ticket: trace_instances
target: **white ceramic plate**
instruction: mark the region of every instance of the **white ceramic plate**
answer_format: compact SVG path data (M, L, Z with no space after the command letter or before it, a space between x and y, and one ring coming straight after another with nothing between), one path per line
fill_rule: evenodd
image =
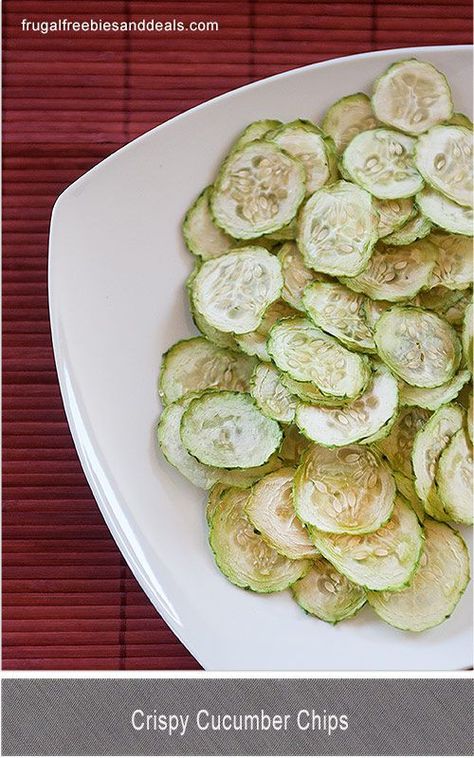
M53 341L62 394L71 430L86 476L114 538L143 589L172 629L207 670L451 670L471 666L471 603L468 591L450 620L437 628L419 635L400 632L382 623L367 608L352 621L333 627L305 615L286 593L262 597L233 587L216 569L208 545L203 509L204 496L156 454L153 429L159 413L156 384L162 352L175 341L194 333L183 284L194 262L181 241L181 217L202 187L211 182L219 162L238 132L253 120L270 117L288 120L300 117L318 120L330 103L347 94L368 89L376 76L395 60L415 55L434 64L447 74L453 89L456 109L471 114L470 81L471 50L467 47L440 47L385 51L343 58L295 70L231 92L169 121L124 147L70 186L57 201L53 212L50 241L49 286Z

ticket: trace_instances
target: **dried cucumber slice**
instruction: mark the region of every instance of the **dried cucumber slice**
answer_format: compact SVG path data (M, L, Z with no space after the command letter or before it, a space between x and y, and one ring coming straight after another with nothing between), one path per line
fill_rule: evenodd
M412 198L404 198L385 200L374 198L373 202L379 216L378 223L378 234L380 238L384 238L404 226L414 214L414 204Z
M231 582L240 587L263 593L277 592L286 589L309 570L311 563L305 560L294 561L281 556L264 541L254 530L245 513L245 506L249 496L249 491L230 489L222 495L212 518L209 537L209 541L218 567Z
M473 242L471 238L460 235L437 232L431 235L429 239L438 249L437 261L431 275L430 287L441 286L454 290L460 290L468 288L472 284L473 278Z
M350 143L344 152L342 160L342 166L344 174L379 199L393 199L411 197L422 189L424 182L414 164L415 141L409 136L387 129L375 129L358 134Z
M221 257L204 263L199 270L190 285L194 309L203 316L210 325L223 332L231 332L239 334L254 331L259 325L265 311L270 304L278 299L283 283L280 264L277 258L261 247L245 247L233 251Z
M182 417L181 426L181 438L187 450L202 463L222 468L237 469L263 465L280 446L282 435L278 423L263 415L257 408L249 394L224 391L210 391L192 400Z
M404 406L417 406L434 411L441 406L455 399L463 387L469 380L471 375L468 370L462 369L448 382L435 388L424 388L414 387L400 381L399 388L400 405Z
M292 379L288 374L282 373L280 378L283 384L295 397L304 402L312 404L330 407L339 407L345 405L348 401L344 398L340 398L323 394L312 382L303 382Z
M160 396L165 404L178 400L189 393L193 393L212 388L225 389L246 392L249 388L250 379L255 365L254 360L240 354L218 347L203 337L195 337L190 339L180 341L174 345L164 354L161 369L159 387Z
M296 315L296 311L292 308L283 300L277 300L266 309L261 322L255 331L235 336L235 340L240 349L248 355L254 355L263 361L270 361L266 346L267 337L270 330L276 321L291 316Z
M435 313L415 307L395 306L381 316L375 327L374 337L380 357L402 380L411 385L419 387L437 387L451 380L459 367L461 352L459 340L453 328Z
M436 491L435 482L435 476L437 463L442 452L452 437L463 426L463 412L459 405L449 404L438 409L420 431L416 434L412 451L412 464L415 477L415 488L418 496L423 503L426 511L429 515L443 521L449 520L448 515Z
M356 277L340 277L344 284L355 291L363 293L371 298L395 302L409 299L413 297L424 287L428 284L437 259L436 247L427 240L419 240L409 245L401 246L391 246L377 245L366 268Z
M472 303L472 290L465 290L461 292L457 291L459 295L453 303L452 303L442 311L442 315L448 323L456 327L462 328L466 315L467 310Z
M317 552L306 530L297 518L294 510L292 488L295 469L291 468L283 468L262 478L252 489L251 494L246 503L245 510L249 521L267 543L281 555L294 560L316 557Z
M444 316L447 309L456 304L458 300L462 297L462 292L458 291L452 291L443 286L437 286L430 289L420 291L416 297L411 302L411 304L436 312L440 315Z
M411 454L416 434L427 422L431 414L425 409L415 407L411 408L402 408L388 436L376 443L378 450L386 457L394 471L399 471L409 478L413 475L411 460Z
M295 242L288 242L282 246L278 254L281 265L283 277L283 288L281 294L282 299L297 310L304 311L304 307L302 301L303 292L307 286L317 279L327 279L323 274L318 275L314 270L310 269L305 265L303 257L299 251Z
M473 203L473 169L472 165L473 149L473 135L472 130L463 127L442 125L433 128L419 138L416 146L415 159L416 167L427 183L460 205L472 207Z
M266 239L272 241L273 243L289 241L296 239L297 229L297 225L296 218L286 226L272 233L267 235L260 239Z
M421 556L419 566L409 587L401 591L368 592L368 601L375 612L385 621L393 626L406 631L420 632L438 625L452 614L469 581L469 560L467 548L461 536L447 525L427 519L424 524L425 540L424 550Z
M304 455L295 475L294 488L295 510L303 524L315 526L319 531L335 533L361 534L376 531L390 518L393 509L395 493L395 483L390 469L377 452L369 447L358 445L352 445L340 448L327 448L313 445Z
M334 103L328 110L323 118L322 125L323 132L329 135L333 140L338 152L342 153L351 140L359 133L377 127L377 122L372 109L370 98L364 93L359 92L342 98Z
M307 287L303 296L303 303L309 317L314 323L325 331L334 336L348 348L365 352L375 352L375 345L372 332L367 325L363 311L364 297L357 294L338 283L330 283L316 282Z
M450 119L453 114L453 105L449 85L445 76L430 64L414 59L407 59L391 65L375 82L372 104L376 117L381 121L411 135L418 136L435 125Z
M278 230L287 225L294 217L305 195L305 174L303 164L270 142L262 140L248 143L239 149L233 150L223 164L215 183L211 198L211 211L215 221L225 232L238 239L249 239Z
M279 456L278 451L271 455L267 462L260 466L248 467L241 469L218 469L219 473L219 479L225 484L229 486L234 486L240 488L249 488L267 474L277 470L283 466L283 462Z
M270 131L278 128L282 122L278 120L268 119L262 119L251 123L244 129L232 147L232 153L239 150L251 142L263 139Z
M447 123L451 125L461 126L473 130L473 122L464 114L460 112L455 112L452 116Z
M397 413L398 405L398 388L397 381L386 367L381 365L377 367L365 392L356 400L342 407L336 408L313 406L299 403L296 410L296 423L305 436L321 445L328 446L344 446L358 441L362 444L387 426Z
M193 321L199 332L211 342L219 347L227 348L234 351L239 351L240 349L233 334L222 332L209 324L206 320L203 315L195 311L191 303L190 308Z
M206 506L206 518L208 526L210 527L214 514L218 507L220 501L225 492L229 489L229 486L221 482L217 482L213 486L209 491Z
M295 601L308 613L322 620L333 624L351 617L366 603L366 593L362 588L354 584L344 576L339 573L331 564L322 557L318 557L313 563L309 572L295 583L291 588Z
M371 194L347 181L339 181L314 193L309 199L301 212L299 224L298 245L307 266L317 271L335 276L355 276L367 265L374 244L378 237L378 224L376 212L372 204Z
M310 194L337 178L337 163L334 148L331 140L327 139L315 125L309 121L299 119L285 124L266 136L270 140L291 155L299 159L304 164L306 181L306 192Z
M418 564L423 546L423 535L421 526L415 513L403 498L397 495L390 520L376 531L369 534L360 535L334 534L326 534L310 527L309 532L314 544L324 557L334 565L336 569L353 582L369 590L400 590L409 584Z
M468 369L472 372L473 370L473 336L474 308L472 302L466 308L463 322L462 335L462 345L464 358Z
M373 332L375 325L385 311L389 310L394 305L391 302L383 300L373 300L368 297L366 297L363 304L363 310L365 319L369 329Z
M163 454L167 461L196 486L205 489L209 489L219 480L219 473L217 469L204 465L191 456L182 443L180 435L181 419L193 396L171 403L163 411L157 429L157 440Z
M473 453L472 446L465 429L461 427L452 437L450 441L440 455L436 471L436 484L438 494L450 519L458 523L472 525L474 520L473 515Z
M397 489L400 494L406 499L416 514L420 523L423 524L426 517L426 515L422 501L417 497L413 478L406 476L399 471L393 471Z
M204 260L211 259L222 255L235 246L235 241L215 225L212 219L209 203L212 187L207 187L200 195L188 211L184 219L182 229L185 242L190 252Z
M311 443L307 438L303 436L295 425L291 424L284 429L283 436L283 441L280 448L279 455L287 465L299 465L303 453L307 450Z
M294 419L296 408L296 400L282 382L278 371L273 365L266 363L261 363L257 365L252 377L250 392L260 410L268 417L283 423L291 423Z
M312 383L324 394L341 398L354 398L362 392L370 377L368 359L364 356L350 352L335 339L312 324L309 320L299 317L280 320L270 331L267 344L267 349L272 359L280 370L285 372L298 381Z
M464 207L457 204L442 194L431 188L426 187L416 195L416 202L422 214L426 217L434 224L449 232L470 236L474 236L474 214L471 208Z
M416 214L414 217L407 221L404 225L394 232L386 236L382 241L384 244L391 245L408 245L417 240L425 237L431 232L431 222L420 214Z

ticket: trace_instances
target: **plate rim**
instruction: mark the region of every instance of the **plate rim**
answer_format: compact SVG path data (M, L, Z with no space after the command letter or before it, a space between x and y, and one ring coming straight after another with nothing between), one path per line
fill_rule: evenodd
M50 325L54 358L62 402L68 425L81 466L96 503L119 550L140 586L155 609L189 652L204 669L199 674L218 671L212 668L206 669L192 640L188 640L188 633L177 621L153 585L148 581L143 565L132 546L129 538L120 526L115 507L104 494L97 482L97 477L83 446L74 411L71 406L67 377L61 357L59 329L60 313L57 303L53 283L54 260L55 256L53 238L62 204L68 195L77 191L77 187L90 176L102 170L105 165L115 160L124 152L145 141L153 134L171 128L178 121L186 117L192 112L204 109L209 105L234 97L245 91L263 86L268 82L296 76L302 72L367 58L383 59L394 55L429 56L434 52L446 53L455 52L472 52L474 45L445 45L413 46L369 51L330 59L294 68L256 81L228 91L184 111L140 135L117 149L71 183L57 198L52 208L49 228L48 249L48 302ZM343 677L344 672L337 670L285 670L284 675L293 674L327 675L333 673ZM377 672L369 669L361 672L370 675ZM268 674L270 670L262 669L260 673ZM99 448L98 457L103 458L103 453ZM251 675L259 672L252 670ZM403 673L402 669L395 673Z

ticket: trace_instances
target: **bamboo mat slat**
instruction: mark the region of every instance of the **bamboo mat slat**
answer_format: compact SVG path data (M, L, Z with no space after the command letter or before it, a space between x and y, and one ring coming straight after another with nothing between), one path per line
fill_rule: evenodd
M55 198L75 179L132 138L196 104L256 79L324 59L383 48L423 44L458 44L471 42L472 0L350 0L343 2L263 0L180 0L156 3L132 0L4 0L4 118L3 341L4 357L3 664L6 669L137 669L198 669L197 663L167 627L138 586L106 528L80 467L65 419L53 361L47 301L47 245L50 214ZM51 33L47 35L21 32L21 20L85 19L152 19L219 20L219 33Z

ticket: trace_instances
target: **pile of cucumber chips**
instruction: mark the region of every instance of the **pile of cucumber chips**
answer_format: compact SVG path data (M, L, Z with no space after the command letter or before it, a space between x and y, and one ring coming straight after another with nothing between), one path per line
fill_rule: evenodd
M449 618L469 582L469 558L465 542L451 524L472 524L472 430L473 130L468 117L454 111L448 80L429 63L409 58L393 65L375 81L371 97L357 92L331 105L319 127L307 120L254 122L240 135L221 165L213 185L205 189L190 208L183 223L184 240L197 262L187 284L191 311L200 335L176 343L163 357L159 390L164 407L158 427L158 440L165 458L195 485L209 491L207 510L210 544L218 568L237 586L265 594L290 589L295 600L307 612L332 624L352 616L367 602L381 619L403 630L423 631Z

